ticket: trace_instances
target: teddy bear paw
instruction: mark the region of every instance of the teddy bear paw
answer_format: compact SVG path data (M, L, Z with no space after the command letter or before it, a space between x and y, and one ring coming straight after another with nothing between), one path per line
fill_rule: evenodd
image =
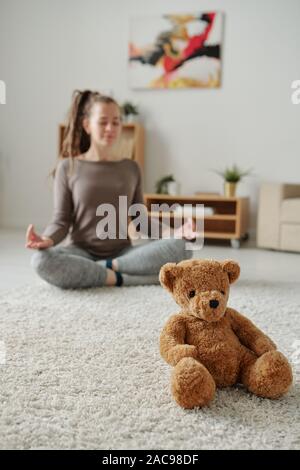
M285 394L289 389L292 383L292 368L283 354L276 350L267 352L258 358L251 368L251 373L249 374L248 389L259 396L267 398L278 398Z
M176 401L181 407L189 409L196 407L202 407L206 405L214 398L216 386L213 378L207 369L198 361L190 357L181 359L174 369L172 375L171 387L172 393Z

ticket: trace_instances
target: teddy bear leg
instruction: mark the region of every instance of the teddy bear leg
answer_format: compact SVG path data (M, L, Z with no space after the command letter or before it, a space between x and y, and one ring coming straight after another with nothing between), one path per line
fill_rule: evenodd
M286 393L292 384L292 370L290 365L284 355L278 351L274 350L265 353L260 357L250 361L244 367L242 374L242 382L248 389L250 391L258 396L262 397L275 399L280 397Z
M177 403L184 408L190 409L196 407L201 407L207 405L214 397L216 385L213 378L209 372L200 362L193 358L189 357L180 360L173 370L171 381L171 391Z

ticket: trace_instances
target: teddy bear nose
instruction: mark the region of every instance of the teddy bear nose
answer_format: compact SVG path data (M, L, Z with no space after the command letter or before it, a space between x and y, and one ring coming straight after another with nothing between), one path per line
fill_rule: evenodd
M219 303L219 301L215 300L210 300L209 304L211 308L215 308L214 309L218 307Z

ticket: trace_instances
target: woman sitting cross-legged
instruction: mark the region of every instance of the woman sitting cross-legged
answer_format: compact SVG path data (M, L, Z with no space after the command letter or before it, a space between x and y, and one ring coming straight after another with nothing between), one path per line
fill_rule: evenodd
M185 250L185 240L196 238L191 221L181 227L183 236L179 238L175 237L163 238L164 227L160 222L162 238L137 246L133 246L126 230L128 226L128 217L124 219L119 202L119 196L126 196L129 206L133 204L143 204L143 194L140 168L135 161L127 159L117 159L114 155L115 145L120 137L122 125L120 107L114 99L91 91L75 91L60 159L54 175L54 212L53 217L41 236L36 233L32 224L28 227L26 235L26 247L35 250L31 262L38 275L49 283L62 288L84 288L100 286L157 284L159 271L162 265L168 262L177 262L192 257L192 250ZM99 228L99 213L96 209L103 204L115 208L116 237L103 237ZM57 246L66 236L68 241L67 246ZM126 219L127 227L122 227L119 221ZM126 235L119 236L120 232Z

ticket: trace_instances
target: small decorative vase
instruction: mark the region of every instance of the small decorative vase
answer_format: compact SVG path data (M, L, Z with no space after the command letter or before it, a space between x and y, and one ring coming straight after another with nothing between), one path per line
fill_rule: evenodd
M125 121L126 123L131 124L138 122L136 121L138 120L136 115L130 114L126 116Z
M172 181L167 183L167 193L170 195L174 196L179 195L180 192L179 187L179 183L176 181Z
M235 197L236 195L236 193L237 183L227 182L225 182L224 187L224 193L225 197Z

